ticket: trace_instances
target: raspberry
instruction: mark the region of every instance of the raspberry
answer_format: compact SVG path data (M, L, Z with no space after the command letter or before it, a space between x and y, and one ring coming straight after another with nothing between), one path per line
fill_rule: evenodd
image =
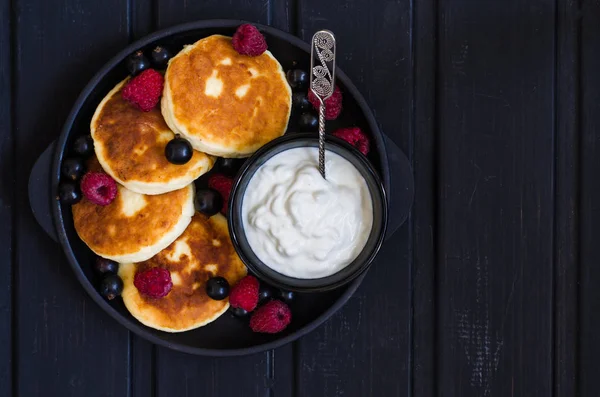
M164 80L163 76L160 73L153 69L147 69L129 81L124 88L122 92L122 97L142 111L147 112L153 109L157 105L163 90Z
M268 47L265 38L256 27L250 24L244 24L239 26L232 38L232 44L235 50L241 55L258 56L264 53Z
M258 308L252 316L250 320L250 327L254 332L269 333L278 333L285 329L290 322L292 317L290 308L285 303L278 300L273 300Z
M117 184L111 177L104 173L100 172L88 172L81 178L80 187L83 194L89 201L96 205L105 206L111 204L117 195Z
M223 199L223 205L221 211L223 214L227 214L228 202L233 183L233 180L221 174L215 174L209 178L208 184L209 188L213 189L220 193Z
M340 88L336 85L333 93L325 102L325 120L333 120L337 118L340 114L342 110L342 103L343 97ZM320 104L319 100L311 90L309 90L308 99L315 109L319 111Z
M249 312L256 308L259 298L259 281L254 276L248 275L238 282L232 289L229 296L229 302L232 307L237 308L241 308Z
M167 295L171 290L173 285L169 271L165 269L156 267L139 272L136 273L134 279L134 285L138 290L142 294L152 298L161 298Z
M368 138L364 132L358 127L351 127L349 128L341 128L333 132L332 135L342 139L354 146L365 156L369 153L370 147L370 143Z

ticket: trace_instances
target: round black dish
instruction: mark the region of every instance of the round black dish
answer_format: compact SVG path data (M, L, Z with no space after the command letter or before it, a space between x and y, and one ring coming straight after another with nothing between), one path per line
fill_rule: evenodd
M249 354L272 349L294 340L311 331L326 320L346 302L360 284L364 273L347 286L323 293L311 294L298 294L292 304L293 321L284 332L274 335L257 334L252 332L247 323L227 314L207 326L191 331L172 334L155 330L144 326L131 316L120 299L115 299L109 302L102 298L96 288L99 281L92 268L94 255L79 238L74 229L70 207L59 203L54 199L60 177L60 168L63 158L69 155L69 149L78 137L89 133L89 123L97 105L112 88L128 74L124 59L139 49L150 51L157 45L165 46L173 53L178 52L183 46L213 34L222 34L231 36L243 21L227 20L213 20L196 22L173 27L150 35L132 44L119 53L100 70L85 88L73 107L57 142L53 162L49 198L58 238L79 281L91 297L109 314L127 328L149 341L177 350L193 354L219 356L231 356ZM383 138L372 114L364 99L342 71L336 70L337 81L344 93L344 111L339 119L327 124L329 129L354 125L360 126L371 137L372 147L369 159L381 177L385 188L389 193L390 173ZM270 27L256 25L265 35L270 50L286 70L293 68L308 69L310 47L298 38ZM300 114L291 114L290 131L299 130L297 121ZM206 178L197 181L200 186L206 183Z
M387 202L384 188L377 173L363 155L356 149L344 141L333 136L326 136L326 149L343 157L352 163L365 179L372 199L373 207L373 225L370 235L364 248L357 258L342 270L330 276L316 279L301 279L287 276L277 272L266 265L256 256L249 244L245 235L242 217L242 208L244 193L248 184L257 170L268 160L279 153L298 147L318 147L318 135L313 133L288 134L265 145L249 158L241 169L231 191L229 206L229 228L232 241L240 257L249 269L262 279L279 288L301 292L322 292L337 288L349 283L368 269L383 243L387 224Z

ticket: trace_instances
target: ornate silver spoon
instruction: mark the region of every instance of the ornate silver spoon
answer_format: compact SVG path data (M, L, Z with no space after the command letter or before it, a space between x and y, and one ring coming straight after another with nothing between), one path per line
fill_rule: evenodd
M311 46L311 63L310 88L314 95L318 98L320 103L319 110L319 170L323 178L326 179L325 170L325 101L333 94L335 85L335 64L336 42L334 34L330 31L326 30L317 31L313 36ZM315 58L319 60L315 66Z

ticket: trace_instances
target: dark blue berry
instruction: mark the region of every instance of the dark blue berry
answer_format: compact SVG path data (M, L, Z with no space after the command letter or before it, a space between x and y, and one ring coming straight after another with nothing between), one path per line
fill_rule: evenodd
M318 126L318 119L314 114L310 113L304 113L300 116L299 121L299 127L313 130L311 129L316 129Z
M78 203L82 197L81 192L78 185L74 182L70 181L60 182L58 196L59 201L63 204L68 204L70 205Z
M244 159L226 158L219 158L217 164L220 171L224 174L230 176L234 176L237 172L243 163Z
M260 286L259 293L259 302L262 302L271 298L274 294L273 295L273 290L270 286L261 284Z
M73 147L72 148L74 153L79 156L86 158L90 156L94 151L94 147L93 140L90 134L78 137L73 143Z
M111 300L118 296L120 296L123 290L123 282L121 278L117 275L113 274L110 274L105 277L101 281L99 290L101 295L107 299Z
M295 296L295 292L291 291L280 290L278 294L279 299L280 299L289 304L290 303L294 300Z
M165 69L167 66L169 61L172 56L170 52L166 48L161 46L156 46L151 54L152 62L157 69Z
M223 205L223 199L221 195L216 190L208 188L209 189L201 189L196 191L195 200L195 206L196 210L208 216L212 216L219 212Z
M222 300L226 298L229 294L230 288L228 281L222 277L219 276L215 277L209 278L206 284L206 290L207 294L211 299L218 300Z
M311 105L305 92L294 92L292 95L292 106L297 109L302 110L310 109Z
M185 164L191 159L193 154L193 150L191 144L185 139L178 136L168 142L165 148L165 155L168 161L174 164L179 165Z
M66 158L63 162L61 169L62 175L71 180L75 181L81 178L84 174L86 170L84 162L81 158Z
M308 85L309 79L308 73L306 71L299 69L292 69L287 72L286 75L289 85L294 89L300 89L304 88Z
M230 311L234 316L242 318L248 316L249 314L249 312L242 308L230 306Z
M102 275L105 274L118 274L119 265L117 262L98 256L95 261L94 265L94 269L97 273Z
M133 54L129 56L126 60L126 66L129 72L133 77L150 67L150 61L146 58L140 49Z

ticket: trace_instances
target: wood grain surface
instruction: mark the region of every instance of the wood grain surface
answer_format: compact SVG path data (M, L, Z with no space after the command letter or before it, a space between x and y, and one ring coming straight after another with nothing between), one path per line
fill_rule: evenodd
M600 396L598 381L600 272L594 252L600 233L600 191L596 176L600 168L600 52L600 0L372 0L281 0L103 0L0 0L0 287L0 396L236 396L285 397L330 396L497 397L520 396ZM27 180L35 159L57 135L76 97L99 67L128 43L158 29L189 21L216 18L232 18L272 25L307 40L318 28L333 29L339 40L338 63L366 98L384 132L409 156L413 167L416 197L409 219L386 244L355 296L330 320L297 342L269 352L238 358L210 358L191 356L155 346L125 330L94 304L77 282L61 250L35 223L27 198Z

